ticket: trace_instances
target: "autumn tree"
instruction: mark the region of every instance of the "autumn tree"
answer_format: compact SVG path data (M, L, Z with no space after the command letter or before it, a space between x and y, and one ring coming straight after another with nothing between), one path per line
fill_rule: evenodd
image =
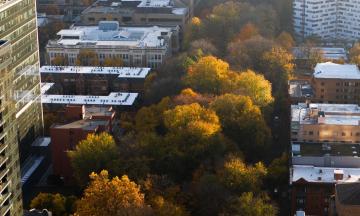
M190 46L190 50L189 53L194 56L195 55L201 57L207 56L210 55L216 56L218 54L218 50L217 49L212 43L212 42L207 39L199 39L191 42Z
M60 66L64 66L68 65L68 63L67 58L66 58L63 56L57 55L51 62L52 65Z
M285 49L290 51L294 46L295 44L295 42L293 38L290 34L286 32L281 32L283 33L280 33L276 39L277 44L278 44Z
M349 51L350 62L355 64L360 65L360 45L359 43L355 43L351 49Z
M166 111L164 114L164 121L165 125L168 129L174 133L184 133L191 134L196 136L207 137L211 136L217 133L221 130L219 119L214 111L201 107L199 104L195 103L194 104L177 106L174 109Z
M266 167L260 162L257 163L253 166L246 165L239 157L233 156L229 156L224 163L223 167L219 168L217 174L221 182L228 188L233 191L237 193L248 192L253 192L260 191L263 184L263 179L266 177L267 171Z
M258 35L259 35L259 31L257 27L253 24L250 22L249 22L242 27L240 31L237 35L234 40L238 40L243 41L250 39L255 36Z
M79 53L76 60L76 65L79 66L99 66L99 60L97 54L97 53L92 50L86 49L82 49Z
M173 98L173 103L176 105L183 105L188 104L197 103L203 106L207 106L213 99L213 97L208 95L204 95L196 92L194 91L190 88L186 88L181 91L181 93Z
M103 66L108 67L122 67L124 64L122 59L120 58L105 58L103 62Z
M107 171L103 170L99 174L93 173L90 176L91 181L88 187L85 189L83 197L79 200L75 214L78 216L89 216L87 215L98 216L109 215L126 216L130 215L135 216L142 216L150 214L150 209L146 205L144 201L144 194L142 194L138 185L130 180L127 176L117 177L110 179Z
M219 94L225 92L228 87L229 89L230 81L230 77L229 64L215 57L211 56L207 56L199 59L198 61L189 68L187 73L185 77L185 83L193 89L202 93L206 93Z
M75 150L69 151L68 154L72 166L74 170L74 175L78 181L81 185L85 185L87 183L89 174L94 171L98 172L106 168L110 168L112 163L118 156L118 149L112 136L105 133L103 133L98 135L94 134L89 134L86 139L82 141L77 145L76 144Z
M260 68L261 58L265 52L270 51L275 45L273 41L264 38L260 36L256 36L244 41L239 41L233 42L228 44L228 50L226 60L231 64L232 68L239 70L253 69L254 70L259 71Z
M43 193L39 193L36 197L32 199L30 204L30 208L38 209L39 210L46 209L50 211L51 211L54 216L60 216L67 215L73 213L75 200L74 197L70 196L71 197L66 197L60 194Z
M289 53L289 52L282 48L274 48L269 51L264 53L261 60L261 65L262 69L261 70L264 74L267 79L272 83L274 88L277 90L284 88L287 84L288 80L293 77L294 70L293 55Z
M202 31L203 25L201 19L198 17L193 17L189 23L185 26L184 45L186 47L188 47L190 45L191 41L193 41L201 38Z
M225 216L234 216L232 215L241 216L273 216L277 215L277 208L270 203L270 200L268 196L264 195L258 197L256 196L251 192L245 192L247 193L243 193L240 197L232 199L228 204L224 213L222 214Z
M270 82L264 78L264 76L260 74L256 74L256 73L250 70L248 70L248 71L240 73L237 80L237 85L241 93L247 96L249 96L256 105L263 107L273 102L274 100L272 96L272 87Z
M211 103L211 107L219 117L225 135L226 135L236 142L240 149L243 150L246 155L249 159L255 160L261 157L269 146L270 136L271 138L270 131L263 118L259 107L253 104L253 103L249 97L245 96L229 94L227 94L217 97L214 102ZM260 153L257 149L263 149Z

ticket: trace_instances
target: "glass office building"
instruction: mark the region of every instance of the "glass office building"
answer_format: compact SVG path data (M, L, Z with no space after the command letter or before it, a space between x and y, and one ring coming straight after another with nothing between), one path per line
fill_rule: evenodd
M21 163L28 155L32 141L42 132L42 110L40 96L39 54L38 47L35 0L8 0L6 1L0 1L0 192L0 216L7 215L22 215L21 177L20 170Z

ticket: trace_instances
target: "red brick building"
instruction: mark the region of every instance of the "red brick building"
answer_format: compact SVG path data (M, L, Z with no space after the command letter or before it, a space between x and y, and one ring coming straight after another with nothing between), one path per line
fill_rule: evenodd
M294 215L298 210L305 211L306 215L328 216L330 211L330 201L331 197L335 192L335 184L344 183L357 182L360 177L360 168L345 168L323 167L317 167L305 165L292 165L290 176L291 190L291 215Z
M67 155L67 151L75 149L76 145L82 140L86 139L88 134L106 132L111 133L112 131L115 119L115 112L111 108L97 107L73 106L67 106L65 109L64 118L69 123L53 125L50 129L50 134L52 142L51 146L53 170L55 175L59 175L64 178L64 181L67 185L73 181L73 175L69 159Z

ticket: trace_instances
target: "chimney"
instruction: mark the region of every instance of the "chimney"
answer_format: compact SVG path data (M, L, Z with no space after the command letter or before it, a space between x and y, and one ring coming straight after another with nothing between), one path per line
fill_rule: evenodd
M334 172L334 180L338 181L343 180L344 172L343 170L339 169L335 169Z

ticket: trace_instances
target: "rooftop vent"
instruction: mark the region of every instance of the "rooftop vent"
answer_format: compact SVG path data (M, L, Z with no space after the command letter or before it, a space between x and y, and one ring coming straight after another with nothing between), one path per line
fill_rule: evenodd
M343 170L339 169L335 169L334 172L334 180L339 181L339 180L343 180L344 172Z

